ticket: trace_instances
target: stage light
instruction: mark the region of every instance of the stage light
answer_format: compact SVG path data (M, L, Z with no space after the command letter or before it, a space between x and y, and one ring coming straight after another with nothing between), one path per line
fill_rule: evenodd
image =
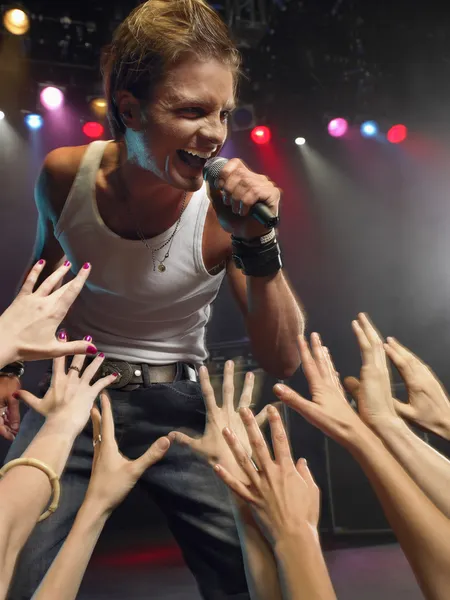
M83 125L83 133L88 137L93 139L98 138L102 136L104 132L104 128L100 123L94 122L88 122Z
M91 100L90 105L91 110L94 115L99 119L104 119L106 116L108 107L107 102L105 98L98 97Z
M4 119L5 118L5 114L4 112L0 110L0 121Z
M297 137L295 140L295 144L299 146L301 146L305 144L306 143L306 139L303 137Z
M64 96L63 92L59 89L55 87L50 86L44 88L41 92L40 96L40 100L43 106L47 109L51 111L59 109L63 104L64 100Z
M4 14L3 21L4 26L7 30L14 35L23 35L29 31L30 25L30 21L28 16L23 10L16 8L7 10Z
M262 145L268 143L271 138L271 132L269 128L265 126L257 126L252 130L251 134L251 138L254 143Z
M361 126L360 131L362 136L365 137L373 137L377 135L379 131L379 129L377 123L373 121L365 121Z
M407 127L401 124L397 124L390 128L387 134L387 138L390 143L397 144L403 142L407 138L408 132Z
M239 131L250 130L254 128L256 123L255 112L254 106L250 104L238 106L231 114L230 123L232 131Z
M331 137L342 137L347 132L348 128L348 124L346 120L342 118L335 118L329 122L328 127L328 131Z
M41 128L43 125L43 119L40 115L36 114L28 114L25 118L25 122L28 127L33 130L37 130Z

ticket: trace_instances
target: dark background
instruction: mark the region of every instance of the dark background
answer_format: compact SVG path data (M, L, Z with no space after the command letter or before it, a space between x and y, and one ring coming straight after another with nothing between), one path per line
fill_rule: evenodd
M243 49L247 79L241 84L241 101L253 104L258 122L271 126L273 138L269 147L254 147L248 131L232 132L227 155L242 157L254 169L267 174L284 189L280 234L286 271L306 311L308 332L319 331L332 353L339 373L357 375L361 361L349 324L359 311L367 311L384 335L394 335L428 362L449 387L448 354L450 348L449 197L449 8L436 3L329 1L306 0L267 5L268 15L259 40ZM18 41L3 33L0 39L0 108L8 113L8 122L0 123L0 246L1 266L0 309L7 307L30 258L35 235L36 211L33 199L33 184L45 154L53 147L86 143L79 121L87 118L86 96L99 93L98 54L114 27L136 2L62 1L57 2L24 2L33 14L51 15L54 21L34 19L31 35ZM68 107L64 123L48 120L44 129L31 135L22 125L22 110L36 110L37 84L49 82L66 86ZM324 439L297 416L289 415L295 455L307 457L325 494L324 525L330 527ZM225 285L215 305L208 333L209 344L215 345L245 337L242 321ZM359 528L373 528L363 519L369 498L363 481L345 457L333 452L333 477L341 483L351 478L351 510L360 513ZM363 140L357 128L366 117L378 121L384 133L393 123L404 122L411 132L407 141L397 147L380 140ZM352 129L346 139L332 140L326 133L326 122L333 116L348 117ZM139 513L129 510L129 504L143 505L136 492L112 522L130 529L140 521ZM33 390L45 365L38 363L28 366L24 384ZM59 19L66 15L83 23L95 22L96 32L89 34L84 26L63 28ZM291 379L292 386L307 395L301 370ZM161 518L152 510L145 513L150 526ZM308 143L302 148L295 147L293 139L304 135ZM268 379L260 402L272 399ZM6 444L0 444L0 453L6 452ZM226 18L226 7L217 5Z

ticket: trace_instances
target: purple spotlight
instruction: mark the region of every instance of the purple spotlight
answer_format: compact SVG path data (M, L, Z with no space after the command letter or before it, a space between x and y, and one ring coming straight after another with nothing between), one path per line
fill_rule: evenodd
M59 109L62 105L64 101L64 97L63 93L60 89L53 87L47 87L42 90L40 97L41 102L43 106L49 110L55 110Z
M347 132L348 128L348 123L345 119L341 118L335 118L329 122L328 127L328 131L331 137L342 137Z

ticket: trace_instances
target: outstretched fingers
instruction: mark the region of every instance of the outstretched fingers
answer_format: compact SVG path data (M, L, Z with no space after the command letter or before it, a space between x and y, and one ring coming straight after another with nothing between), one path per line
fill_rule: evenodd
M214 466L215 473L216 472L222 481L226 484L228 488L243 500L251 504L256 504L256 497L250 491L247 486L240 481L236 477L232 475L221 465L218 464Z
M50 295L54 290L57 285L59 285L70 270L71 264L67 259L63 264L50 274L37 289L34 294L44 297Z
M251 410L247 408L241 408L239 413L246 430L247 434L253 453L253 457L259 468L263 469L265 471L269 470L272 465L272 458L271 456L265 440L253 414Z
M91 267L90 263L85 263L73 280L63 286L58 290L59 300L59 305L60 309L58 314L59 318L63 318L78 296L83 288L87 279L91 272Z
M288 438L279 413L275 407L269 405L268 410L268 415L270 427L275 460L280 466L285 466L292 465L293 462Z
M235 390L234 381L234 363L232 360L228 360L225 365L224 370L223 376L222 397L222 408L226 411L228 415L232 415L235 411L234 402L234 394Z
M255 465L245 450L235 434L229 428L225 428L222 433L224 438L230 449L236 461L236 462L253 486L258 487L259 483L259 475Z
M253 397L253 393L255 381L255 375L251 372L247 372L244 381L244 383L240 399L238 408L247 408L251 406Z
M213 387L211 384L209 374L207 368L203 365L199 370L199 379L205 403L206 409L208 414L212 414L218 409L214 391Z
M32 293L39 277L45 266L45 261L41 259L33 266L25 280L18 294L18 296L24 295L28 295Z

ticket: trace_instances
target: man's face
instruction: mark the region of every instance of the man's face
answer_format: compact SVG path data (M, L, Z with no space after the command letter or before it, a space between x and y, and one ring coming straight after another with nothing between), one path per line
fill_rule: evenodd
M194 58L187 58L178 65L170 69L164 81L156 87L152 101L146 110L147 121L142 141L145 145L146 168L165 181L176 188L193 191L200 189L203 181L202 170L206 159L217 154L225 141L227 133L227 122L230 112L234 107L234 96L233 73L231 69L215 60L201 61Z

